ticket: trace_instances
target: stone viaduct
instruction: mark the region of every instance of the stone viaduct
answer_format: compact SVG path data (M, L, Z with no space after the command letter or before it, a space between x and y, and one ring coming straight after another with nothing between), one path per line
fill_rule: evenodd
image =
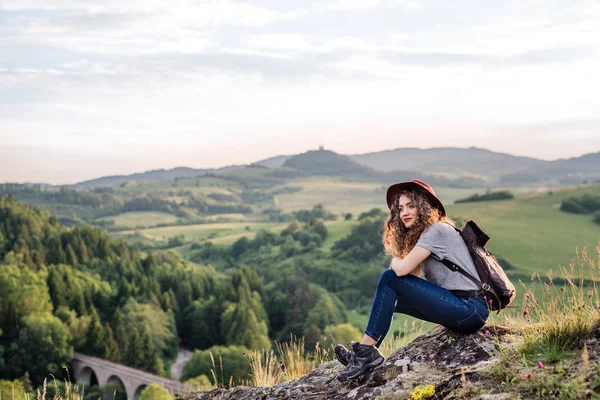
M75 352L71 364L72 373L75 381L89 385L92 381L92 377L95 376L99 386L103 388L108 388L104 394L104 399L112 399L114 387L122 384L125 389L128 400L134 400L138 398L140 394L146 386L152 383L156 383L164 387L171 393L175 395L185 395L191 392L197 391L197 389L178 381L173 380L102 359Z

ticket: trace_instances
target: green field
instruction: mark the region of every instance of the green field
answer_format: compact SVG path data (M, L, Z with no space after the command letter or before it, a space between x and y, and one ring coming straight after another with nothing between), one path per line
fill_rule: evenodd
M190 190L194 188L213 188L215 193L224 188L240 188L243 186L236 182L230 180L212 176L200 176L202 177L181 179L174 181L146 182L131 182L122 187L118 186L114 189L126 193L154 192L158 191L165 192L174 191L182 189L186 189ZM198 189L200 192L202 189Z
M296 211L302 209L310 209L316 204L321 204L327 209L337 214L349 212L356 214L374 208L386 209L385 196L387 186L378 183L356 182L348 182L337 179L320 177L315 177L292 181L288 186L299 187L303 189L296 193L287 193L276 196L275 205L286 212ZM458 199L467 197L475 193L483 193L486 189L437 188L436 192L445 204L449 204ZM507 188L515 194L535 192L536 188Z
M450 215L473 220L492 237L488 246L491 251L506 259L517 268L519 273L528 274L550 270L558 271L559 265L566 266L574 255L576 250L588 246L593 251L600 241L600 225L593 222L590 215L581 215L563 212L559 208L562 200L572 196L580 196L586 193L600 195L600 185L589 185L571 189L554 190L552 195L541 193L520 195L511 200L465 203L446 206Z
M99 219L105 221L114 221L114 226L118 228L134 228L140 226L154 226L160 224L172 224L177 222L178 218L171 214L160 212L149 212L142 211L138 212L132 212L124 213L114 217L108 217Z
M382 207L386 205L383 200L385 197L385 188L381 184L373 183L351 182L344 182L336 179L318 178L311 178L309 179L297 180L293 182L293 186L302 188L302 190L296 193L287 193L276 196L275 201L276 206L286 212L290 212L302 209L310 209L316 204L321 204L327 209L338 214L348 212L356 213L367 210L374 207Z
M137 232L148 238L155 240L165 240L171 237L180 235L184 235L187 240L203 240L215 238L221 238L246 232L250 233L254 233L261 229L270 229L283 225L280 223L241 222L219 222L221 223L200 224L164 227L139 230ZM125 231L120 233L124 235L135 233L132 231Z

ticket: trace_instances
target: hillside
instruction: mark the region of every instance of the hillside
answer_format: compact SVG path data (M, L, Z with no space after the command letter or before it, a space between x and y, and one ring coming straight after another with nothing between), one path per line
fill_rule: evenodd
M600 181L600 152L587 154L566 160L545 161L527 157L519 157L478 148L472 147L467 149L461 148L438 148L426 149L406 148L349 156L354 160L373 169L380 171L410 170L415 171L424 171L432 175L450 177L469 177L482 179L485 185L495 185L512 186L541 184L564 185Z
M217 169L197 169L182 167L175 168L167 170L163 169L155 170L127 175L109 176L81 182L70 186L76 189L111 187L119 185L128 182L143 182L172 181L181 178L190 178L234 170L242 168L244 166L230 166Z
M406 148L346 156L325 150L310 151L299 155L281 155L253 162L251 166L267 167L273 171L272 176L284 179L299 176L335 176L373 179L384 182L393 182L398 175L428 179L433 183L455 187L470 187L492 185L514 186L540 184L576 184L584 181L593 182L600 180L600 172L596 167L600 161L600 152L566 160L546 161L525 157L519 157L478 148L434 148L428 149ZM234 177L236 171L243 170L245 166L233 165L216 169L198 169L182 167L166 170L162 169L126 175L108 176L77 183L71 186L76 189L84 189L117 186L126 183L132 184L173 181L177 179L188 179L201 176L227 174Z
M540 169L532 169L522 172L525 177L529 176L529 181L534 182L543 179L550 180L554 180L562 184L569 184L575 182L581 182L585 181L592 182L596 182L600 180L600 152L583 155L584 156L563 160L558 160L554 161L545 167ZM505 182L510 180L506 176L502 178Z
M281 155L258 161L253 163L253 165L257 165L266 167L271 168L277 168L282 167L286 160L294 156L290 155Z
M340 155L331 151L325 150L318 150L316 151L311 151L295 156L289 158L284 162L283 167L292 168L296 170L303 175L313 176L315 175L344 176L374 177L378 174L371 169L360 164L354 161L348 156Z
M517 157L512 155L494 152L478 148L473 147L469 148L434 148L428 149L404 148L350 156L354 160L364 165L379 171L409 170L420 171L426 171L433 174L452 174L458 176L463 175L490 178L496 178L502 175L524 170L546 167L550 162L524 157Z

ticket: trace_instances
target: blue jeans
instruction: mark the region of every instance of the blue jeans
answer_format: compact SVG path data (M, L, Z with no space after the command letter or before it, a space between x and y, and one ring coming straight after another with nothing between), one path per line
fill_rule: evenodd
M457 333L472 333L484 326L489 314L485 301L475 296L471 297L458 297L448 290L413 275L409 275L398 277L393 270L387 270L382 274L378 283L375 297L365 334L377 341L377 346L379 346L387 334L391 325L394 312L406 314L422 320L440 324Z

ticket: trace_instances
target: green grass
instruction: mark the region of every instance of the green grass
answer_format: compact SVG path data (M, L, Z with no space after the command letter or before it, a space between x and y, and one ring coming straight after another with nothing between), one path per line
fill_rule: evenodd
M367 210L374 207L385 207L385 189L381 184L375 183L349 182L344 182L331 178L309 178L305 179L297 180L287 184L297 187L302 187L301 191L294 193L287 193L276 196L274 204L285 212L290 212L302 209L310 209L316 204L322 204L326 209L339 215L341 212L350 212L355 213Z
M349 212L356 214L374 208L386 209L385 194L387 187L380 183L358 182L346 182L334 178L317 177L294 180L285 185L303 188L300 192L283 194L276 196L275 205L287 213L301 209L309 209L319 203L324 205L329 210L337 214ZM455 200L467 197L475 193L483 193L486 189L437 188L436 192L445 204L452 204ZM522 193L529 193L537 189L525 187L521 188L507 188L515 194Z
M339 240L348 235L351 231L352 227L356 224L356 220L351 220L347 221L339 217L337 221L327 221L325 224L328 231L328 235L326 239L323 243L323 248L329 249Z
M179 235L184 235L187 240L204 240L213 238L229 236L247 232L251 233L263 229L271 229L283 225L280 223L241 222L224 222L222 223L201 224L182 226L177 226L154 228L138 230L138 232L151 239L158 240L164 240ZM130 234L134 232L120 232L123 234Z
M138 226L154 226L158 224L169 224L177 222L178 218L171 214L160 212L146 212L143 211L139 212L129 212L118 215L114 217L106 217L99 220L115 220L115 225L113 226L120 228L128 228L126 227L134 228Z
M217 245L222 245L229 246L239 239L245 237L249 239L253 239L260 228L249 231L239 232L227 235L220 236L209 241ZM278 234L287 227L287 224L279 224L267 229L277 234Z
M214 188L216 193L221 188L241 188L242 186L238 183L233 181L212 176L201 176L203 177L181 179L176 182L174 181L170 181L150 182L146 183L142 182L138 184L133 182L123 187L116 186L115 190L127 193L133 193L155 191L167 192L182 189L189 189L205 187Z

